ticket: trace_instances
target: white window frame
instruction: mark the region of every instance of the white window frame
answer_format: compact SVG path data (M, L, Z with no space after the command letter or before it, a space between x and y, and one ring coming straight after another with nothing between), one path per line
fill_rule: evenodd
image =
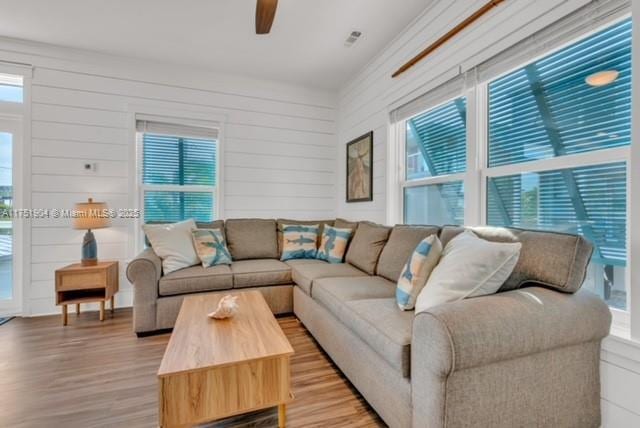
M0 61L0 73L22 76L23 97L22 102L14 102L0 101L0 120L13 123L14 140L13 149L13 208L28 210L32 207L31 198L31 86L33 75L33 67L25 64L5 63ZM31 228L32 220L27 217L13 220L13 264L12 268L13 284L13 297L9 304L0 306L0 314L7 315L31 315L29 290L31 289Z
M398 149L397 154L399 162L398 186L399 192L400 206L397 214L398 218L391 223L404 223L405 215L404 199L405 189L462 181L464 188L465 221L466 223L467 199L466 183L465 180L468 174L469 166L469 133L470 129L469 118L469 103L473 100L468 97L473 91L464 91L435 104L410 117L399 122L400 126L399 132L396 140L398 145ZM466 97L467 106L466 135L466 160L467 164L465 172L441 175L423 178L408 180L406 174L406 128L409 120L413 118L438 108L454 100Z
M145 243L144 234L141 227L144 223L144 190L172 190L198 192L202 191L213 192L214 202L214 215L215 219L223 218L225 208L224 201L224 144L226 132L227 114L213 113L206 111L184 111L171 109L153 104L132 104L128 106L129 116L128 120L130 140L134 142L131 146L131 158L136 160L130 165L130 186L133 190L130 197L130 206L140 211L140 216L131 223L130 230L130 236L134 236L129 245L129 257L133 258L145 249ZM137 120L151 120L172 124L217 129L218 135L216 142L217 146L216 185L212 186L149 185L142 182L142 164L143 160L142 145L142 133L136 130Z
M387 187L394 192L389 199L389 209L388 222L392 224L404 222L404 188L462 180L464 184L464 214L465 224L471 226L487 224L487 183L489 178L520 174L533 173L621 162L625 162L627 171L627 263L625 275L627 310L610 307L613 317L613 330L629 335L634 322L634 335L640 338L640 313L631 318L633 310L640 312L640 289L640 283L634 286L631 280L640 276L640 266L636 267L631 263L633 250L632 243L640 241L640 224L635 228L631 220L640 203L632 200L631 195L640 184L632 181L632 177L640 175L631 169L632 159L640 159L640 144L634 144L640 134L635 120L636 108L632 108L632 146L612 148L520 163L492 167L488 166L489 137L488 133L489 105L488 89L491 82L540 59L559 51L604 29L629 18L631 14L626 14L617 18L609 20L598 27L552 49L548 50L482 82L476 82L468 88L464 92L428 108L417 114L390 124L390 135L396 149L391 151L390 168L398 164L396 176L390 174L390 180L396 180L396 185ZM405 162L406 134L407 121L412 118L462 96L467 97L467 168L465 173L446 175L414 180L406 180ZM640 90L633 72L632 88L634 101Z
M215 139L216 149L216 173L214 179L215 185L185 185L163 184L149 184L143 182L143 156L140 157L140 166L138 176L138 180L140 191L138 203L141 209L141 216L144 221L144 196L147 191L171 191L187 193L211 193L214 203L214 215L215 219L219 219L219 210L218 203L219 187L218 183L220 162L218 149L220 145L219 139ZM140 147L140 153L142 153L144 144L143 139L145 132L137 132L136 137L137 143ZM170 137L187 138L179 135L174 135L153 133L153 135L165 135Z

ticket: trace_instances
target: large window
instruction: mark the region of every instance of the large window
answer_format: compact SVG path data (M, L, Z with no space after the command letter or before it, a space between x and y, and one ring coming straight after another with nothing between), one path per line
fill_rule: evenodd
M631 131L631 19L625 19L575 40L576 31L572 30L574 41L531 62L522 64L495 78L496 64L505 64L520 53L516 48L504 60L494 59L478 69L477 74L467 73L474 79L462 96L435 107L401 122L404 129L404 173L399 187L405 223L454 224L482 224L519 227L581 234L595 245L585 287L603 297L613 308L627 310L628 266L628 185ZM467 128L467 111L479 122ZM474 157L467 163L467 155Z
M190 218L204 222L214 220L216 209L218 150L215 130L206 130L196 131L191 128L168 129L148 123L138 126L141 145L142 159L141 177L142 187L142 202L145 222L174 222Z
M408 224L461 224L464 220L464 195L462 179L466 170L466 98L460 97L435 107L406 121L405 148L405 179L403 183L404 222Z
M614 307L626 309L626 268L627 151L614 149L629 146L631 139L631 21L626 20L490 82L488 86L489 103L488 112L489 135L488 141L487 224L514 226L578 233L593 242L595 249L586 286L598 293ZM500 166L510 166L509 174L501 175Z

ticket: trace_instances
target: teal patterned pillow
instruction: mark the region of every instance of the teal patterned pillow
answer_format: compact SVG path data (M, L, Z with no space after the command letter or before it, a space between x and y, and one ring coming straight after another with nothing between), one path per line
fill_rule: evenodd
M204 268L218 265L228 265L232 263L232 258L226 244L225 237L220 229L197 229L192 231L193 240L196 252L202 263Z
M317 248L317 239L319 231L319 225L282 225L283 235L283 246L281 258L282 261L293 259L309 259L316 258Z
M320 247L317 254L317 259L328 261L330 263L343 263L344 256L346 252L347 245L353 232L352 229L344 228L337 228L327 225L326 224L322 237Z
M413 310L418 296L425 285L431 273L438 263L442 253L442 244L436 235L430 235L419 243L409 258L403 269L397 283L396 294L396 301L401 310Z

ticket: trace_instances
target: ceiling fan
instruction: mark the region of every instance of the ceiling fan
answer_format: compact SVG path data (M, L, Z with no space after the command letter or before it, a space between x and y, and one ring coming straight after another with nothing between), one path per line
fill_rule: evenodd
M267 34L269 33L275 16L278 0L257 0L256 11L256 34Z

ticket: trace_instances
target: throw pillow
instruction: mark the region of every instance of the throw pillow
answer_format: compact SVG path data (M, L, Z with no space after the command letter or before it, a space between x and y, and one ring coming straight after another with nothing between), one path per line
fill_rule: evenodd
M163 274L167 274L177 270L198 264L200 261L194 248L192 237L192 231L196 229L196 224L194 219L184 221L170 224L146 224L142 226L144 232L154 251L162 260Z
M319 228L319 224L311 225L283 225L282 229L283 239L283 244L281 259L282 261L294 259L307 259L316 258L317 248L317 240Z
M193 240L196 252L204 268L220 265L229 265L233 262L226 244L226 241L221 229L197 229L192 231Z
M317 259L324 260L330 263L343 263L344 257L349 240L352 234L352 229L344 228L338 228L326 225L323 232L320 246L317 253Z
M425 285L431 273L437 264L442 253L442 246L440 241L436 235L430 235L419 243L409 258L403 269L397 282L396 299L398 306L403 310L413 310L418 296Z
M521 248L521 243L503 243L486 241L476 236L473 232L467 230L454 238L445 246L440 261L431 274L426 285L418 296L416 307L416 312L421 312L438 305L453 302L467 298L492 294L498 291L511 274L518 260Z

